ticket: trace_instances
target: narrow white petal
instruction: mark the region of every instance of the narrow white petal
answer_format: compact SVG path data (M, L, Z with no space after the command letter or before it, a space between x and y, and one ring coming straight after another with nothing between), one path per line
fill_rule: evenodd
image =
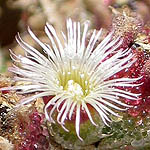
M93 120L89 110L86 104L84 103L86 102L82 102L83 109L84 107L85 109L85 110L90 120L93 125L97 126L95 122Z
M67 101L67 106L65 110L61 119L61 124L64 124L64 120L66 119L70 109L72 102L69 98Z
M77 104L76 100L74 103L73 101L73 103L70 110L69 116L69 120L71 120L72 115L74 111L75 107Z
M82 141L84 140L80 137L79 133L80 131L80 104L77 104L76 112L76 116L75 127L78 138Z
M24 105L36 100L36 99L44 96L47 96L52 95L48 92L44 92L37 94L30 97L29 97L22 99L21 100L18 105Z

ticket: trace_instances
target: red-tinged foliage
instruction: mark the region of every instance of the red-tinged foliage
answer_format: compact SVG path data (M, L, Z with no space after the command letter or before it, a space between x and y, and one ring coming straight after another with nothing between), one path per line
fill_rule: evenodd
M40 114L36 111L35 111L30 114L29 113L29 118L28 122L24 121L23 120L20 124L20 128L19 133L20 131L20 137L21 135L22 139L20 143L16 145L16 150L47 150L49 146L49 143L45 134L43 131L42 125L41 127L44 118L43 115Z

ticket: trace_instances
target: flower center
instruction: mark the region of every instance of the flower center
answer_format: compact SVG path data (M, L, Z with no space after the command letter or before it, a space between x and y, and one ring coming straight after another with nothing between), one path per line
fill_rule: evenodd
M65 87L65 91L66 90L71 94L73 95L74 99L74 100L79 101L81 101L81 98L83 98L84 94L82 87L77 83L75 81L71 80L69 80Z
M68 92L73 95L73 99L78 101L80 98L80 102L82 97L82 99L85 97L89 94L92 86L91 85L89 81L89 77L83 70L81 73L80 69L76 69L72 68L74 69L70 68L72 69L68 69L62 73L62 72L58 74L59 80L59 87L60 85L63 89L64 90Z

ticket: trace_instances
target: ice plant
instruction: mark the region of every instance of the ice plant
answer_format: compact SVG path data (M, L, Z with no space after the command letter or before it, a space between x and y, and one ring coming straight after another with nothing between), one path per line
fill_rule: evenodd
M125 88L138 86L135 82L140 78L113 78L117 73L130 67L135 61L130 50L117 49L122 44L122 40L119 38L112 40L113 31L107 35L103 41L96 46L96 42L101 35L102 31L97 32L94 30L88 43L86 43L86 38L88 30L88 23L84 23L83 32L81 32L81 26L79 22L73 22L70 18L67 21L67 34L62 33L64 44L59 39L55 30L52 25L46 24L45 31L51 43L51 46L40 41L28 27L28 31L31 36L42 48L47 55L47 57L42 54L36 49L24 42L18 34L17 39L18 44L25 50L25 56L17 55L10 51L12 59L16 63L9 70L17 75L13 78L17 81L27 81L28 85L23 85L6 88L2 90L16 90L21 94L37 92L34 94L21 100L20 105L26 104L36 100L36 98L47 96L53 96L45 106L45 113L46 119L55 124L54 118L52 116L55 110L58 112L57 121L66 131L68 131L65 126L65 120L67 119L71 120L74 112L75 114L75 127L76 133L79 139L82 140L80 136L80 130L81 110L84 110L92 124L96 126L96 124L93 119L90 111L89 106L95 109L106 126L111 121L110 114L119 117L117 111L125 110L130 106L124 103L123 98L131 100L136 100L139 95L123 89Z

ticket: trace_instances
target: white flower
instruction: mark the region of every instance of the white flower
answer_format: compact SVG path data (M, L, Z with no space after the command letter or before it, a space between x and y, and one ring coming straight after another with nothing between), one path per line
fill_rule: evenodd
M98 113L101 118L106 125L111 121L109 114L119 117L116 111L126 110L129 106L120 100L124 98L132 100L136 100L139 94L132 93L118 88L119 87L131 87L138 86L138 84L133 84L140 78L129 79L131 78L119 78L115 79L111 78L117 73L129 67L134 63L133 54L128 50L115 50L120 46L122 42L119 38L112 41L112 32L95 48L95 44L102 32L102 29L98 33L94 30L88 43L86 45L86 38L88 30L88 23L84 24L83 32L81 34L81 27L79 22L72 22L70 18L67 22L67 34L62 33L64 40L64 44L62 44L58 37L54 28L50 25L46 23L45 31L50 40L52 46L42 43L29 28L28 30L30 35L42 48L48 57L46 57L37 50L29 45L21 39L19 35L17 37L17 41L25 52L25 56L15 54L10 50L13 61L17 64L10 68L9 70L17 75L13 78L17 81L26 81L31 84L26 85L4 88L2 90L19 90L19 93L24 93L39 92L20 101L21 105L29 103L40 97L53 95L54 97L45 105L45 113L46 119L55 124L55 122L52 117L54 110L58 111L57 122L67 131L68 131L65 127L65 119L71 119L74 111L76 112L75 125L76 133L80 140L82 140L79 134L80 130L80 114L81 109L86 112L92 124L96 125L93 120L87 105L91 105ZM52 107L49 113L48 109L51 105Z

